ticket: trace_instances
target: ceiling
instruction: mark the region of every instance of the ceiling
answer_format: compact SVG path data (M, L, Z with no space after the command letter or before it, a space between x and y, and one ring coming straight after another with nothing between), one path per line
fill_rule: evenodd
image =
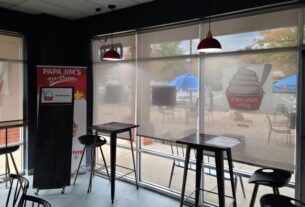
M0 7L22 12L35 15L43 13L63 18L68 19L74 20L94 15L96 15L96 8L102 8L98 14L109 12L110 10L108 7L109 4L113 4L116 5L115 11L124 8L130 7L149 2L154 0L0 0Z

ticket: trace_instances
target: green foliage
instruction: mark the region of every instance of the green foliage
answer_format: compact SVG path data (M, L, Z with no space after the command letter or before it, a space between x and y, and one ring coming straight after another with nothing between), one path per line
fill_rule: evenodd
M161 61L154 64L158 67L152 69L153 76L156 81L162 81L167 82L171 80L177 76L178 75L185 72L189 67L189 62L191 61L184 59L177 59L173 60L169 60ZM161 57L176 56L183 55L185 51L180 47L181 42L167 42L165 43L161 43L152 45L152 48L153 56Z
M277 48L292 47L297 45L297 30L294 26L294 28L284 28L269 30L259 31L260 38L252 40L254 41L249 45L245 47L245 50L258 49ZM272 53L249 55L244 56L242 59L251 63L261 63L263 64L268 63L272 64L273 71L281 71L287 76L295 73L297 66L297 52L273 52Z

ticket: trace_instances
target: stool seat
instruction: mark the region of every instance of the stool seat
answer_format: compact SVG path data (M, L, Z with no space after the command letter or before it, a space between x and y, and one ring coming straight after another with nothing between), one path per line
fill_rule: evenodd
M264 207L277 207L281 206L290 207L300 207L300 206L304 207L305 205L305 204L297 200L286 196L280 195L271 194L267 194L263 196L262 196L260 200L261 206Z
M268 186L273 188L273 192L278 195L280 194L279 189L279 188L284 186L288 184L290 180L291 176L291 173L287 171L279 169L271 168L262 168L257 170L253 173L249 179L249 183L251 183L255 184L250 203L249 207L254 207L254 205L259 186L259 185L263 185Z
M101 139L101 137L100 136L92 135L84 135L79 137L79 142L84 145L88 147L94 147L99 147L107 143L106 139ZM94 145L94 140L95 142L95 146Z
M251 176L249 180L249 183L259 184L268 186L273 187L282 187L288 184L290 180L291 176L291 173L287 171L279 169L263 168L264 169L259 169L254 172Z
M18 150L19 149L19 145L15 146L10 146L2 148L0 148L0 155L11 153Z

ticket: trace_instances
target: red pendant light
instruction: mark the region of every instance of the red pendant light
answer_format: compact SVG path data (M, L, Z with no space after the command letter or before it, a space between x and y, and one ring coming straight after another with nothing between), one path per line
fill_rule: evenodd
M121 60L122 57L121 56L115 49L113 45L113 38L111 35L111 48L103 54L102 60L109 61L117 61ZM116 6L114 5L108 5L108 7L111 11L115 9Z
M218 40L214 38L213 37L210 28L210 16L209 18L209 30L205 39L204 39L198 44L197 49L198 52L216 52L221 50L222 48L222 47Z
M212 35L211 31L209 31L205 39L204 39L198 44L197 49L198 52L216 52L221 50L222 49L221 45L218 40L212 37Z
M102 59L108 61L117 61L121 60L121 55L114 49L113 44L110 49L111 50L106 51L104 54Z

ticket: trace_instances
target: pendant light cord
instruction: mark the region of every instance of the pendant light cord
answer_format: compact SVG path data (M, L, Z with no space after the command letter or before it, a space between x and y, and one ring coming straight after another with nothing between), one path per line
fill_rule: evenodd
M210 15L208 18L208 22L209 28L208 26L209 30L210 31L211 31L210 24Z
M111 14L113 11L116 7L116 6L111 4L109 5L108 6L109 10L110 8ZM111 35L111 49L114 50L113 41L113 32Z
M209 31L211 31L210 24L211 12L210 14L211 6L211 0L209 0L208 7L208 11L209 19L208 17L209 27Z
M113 34L111 34L111 48L114 49L113 40Z

